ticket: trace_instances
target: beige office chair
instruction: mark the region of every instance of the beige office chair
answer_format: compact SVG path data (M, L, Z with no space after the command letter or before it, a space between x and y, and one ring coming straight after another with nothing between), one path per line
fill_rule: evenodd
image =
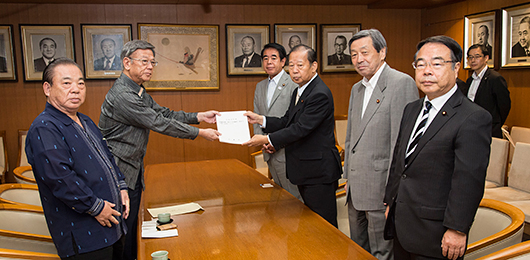
M36 182L33 171L31 166L20 166L16 168L13 171L14 176L17 183L30 184L36 184Z
M23 166L29 166L30 164L28 163L25 151L25 147L27 132L29 131L26 129L21 129L19 130L18 131L18 136L19 146L17 163L16 167Z
M505 185L505 178L507 166L508 156L509 144L508 140L492 137L491 150L489 164L487 169L486 182L485 188L492 188L501 187Z
M519 142L528 143L530 143L530 128L515 126L513 126L511 130L509 135L511 140L512 140L513 145L510 149L509 157L509 161L510 163L513 159L515 149L515 145Z
M259 172L266 177L270 179L272 179L272 177L268 167L268 165L264 160L262 151L258 151L251 154L253 166L254 169Z
M524 215L522 211L513 206L506 203L494 200L484 199L481 202L474 221L468 236L468 244L466 253L463 258L466 260L476 259L478 258L500 250L510 246L521 242L523 237Z
M24 206L11 204L6 204L0 203L0 231L0 247L6 249L28 251L40 253L52 254L56 255L57 252L49 233L45 218L41 207L28 205Z
M0 185L0 203L14 204L24 206L30 205L35 206L42 207L41 202L37 185L13 183L5 184Z
M7 152L6 141L6 131L0 131L0 183L5 183L5 177L6 173L9 169L8 164Z
M344 149L345 147L345 143L347 132L347 120L348 115L336 115L334 116L335 120L335 132L337 144Z
M507 184L507 187L502 187L486 189L484 193L484 198L497 200L505 202L517 201L530 200L530 160L529 162L530 154L530 144L519 142L517 142L511 166L509 172L509 176Z

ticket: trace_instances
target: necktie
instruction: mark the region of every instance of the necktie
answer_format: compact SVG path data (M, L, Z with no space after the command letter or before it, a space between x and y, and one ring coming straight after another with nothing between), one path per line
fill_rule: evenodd
M299 100L300 96L297 92L296 97L295 104L296 106Z
M425 103L425 109L423 110L423 114L420 122L415 131L413 136L413 140L409 145L406 155L405 159L405 163L408 164L408 160L410 156L415 150L416 147L426 128L426 124L428 120L429 114L430 109L432 108L432 104L428 101L426 102Z
M110 60L107 59L106 63L105 70L110 70Z
M243 66L241 67L247 67L248 63L248 57L245 57Z

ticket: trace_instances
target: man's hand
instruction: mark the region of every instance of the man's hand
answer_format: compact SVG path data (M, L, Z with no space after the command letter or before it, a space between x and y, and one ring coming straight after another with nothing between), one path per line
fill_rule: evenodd
M250 140L242 144L243 145L251 146L252 147L257 146L261 146L265 144L268 144L268 139L266 135L254 135Z
M265 153L272 154L276 152L276 150L269 142L268 144L264 144L262 148L262 151Z
M130 202L127 189L125 189L120 191L122 203L124 207L124 209L123 213L124 219L127 219L129 215L130 207Z
M247 119L250 124L256 124L263 125L263 116L257 114L250 111L248 111L243 114L245 116L247 116Z
M456 231L457 230L448 229L445 233L441 241L442 253L444 257L455 260L459 257L463 256L466 248L466 234Z
M207 129L199 129L199 136L200 136L209 141L218 140L221 133L214 129L209 128Z
M209 111L203 112L199 112L197 115L197 118L199 122L204 122L212 124L216 123L216 115L220 115L221 114L217 111L213 110Z
M389 218L388 217L390 207L385 203L386 208L385 213L385 219Z
M114 216L121 216L121 214L117 211L112 208L116 205L107 201L104 201L105 204L103 209L99 215L95 216L96 220L103 226L112 227L112 222L116 225L120 224L119 223Z

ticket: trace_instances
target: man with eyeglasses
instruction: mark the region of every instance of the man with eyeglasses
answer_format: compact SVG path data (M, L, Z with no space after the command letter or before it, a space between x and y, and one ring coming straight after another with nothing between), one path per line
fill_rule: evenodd
M346 50L347 46L347 41L346 37L342 35L338 35L335 39L334 44L335 53L331 55L328 56L328 65L351 65L352 63L351 58L352 57L344 52Z
M484 108L491 114L493 119L492 124L492 137L502 138L503 136L501 129L508 115L511 108L511 104L510 93L507 87L507 82L499 73L492 69L488 68L487 64L490 54L484 45L474 44L468 49L467 56L468 62L473 73L467 80L465 86L460 85L460 90L472 101Z
M530 16L526 16L521 19L521 20L519 24L519 31L518 29L519 40L516 44L512 46L512 56L510 57L523 57L530 56L530 35L529 37L530 29Z
M432 36L418 43L414 64L416 85L426 96L407 105L404 110L398 139L396 143L384 200L387 205L385 233L386 238L394 238L394 259L462 259L465 252L468 234L483 195L490 150L491 134L491 115L485 110L472 102L457 89L456 80L461 65L462 49L456 41L446 36Z
M144 187L143 182L143 176L144 168L143 159L146 153L147 144L150 130L174 137L190 139L194 139L198 136L210 141L218 139L220 133L214 129L197 128L189 125L201 122L216 123L215 116L220 114L214 110L205 112L193 113L187 113L183 111L174 111L168 108L158 105L146 91L142 84L150 80L155 66L156 66L154 46L143 40L134 40L124 44L121 54L123 69L122 73L107 94L101 108L99 127L119 168L124 175L128 190L130 201L130 217L125 221L129 231L126 236L125 243L124 259L136 259L137 251L137 218L140 204L141 194Z
M383 232L385 221L385 206L383 202L384 191L388 176L393 146L398 137L399 125L403 110L407 103L419 99L418 90L412 78L408 75L392 68L386 63L387 43L381 32L375 29L358 31L351 39L349 45L353 64L357 72L363 79L352 86L350 97L348 115L348 124L345 144L344 173L343 178L347 180L346 191L351 239L373 255L379 259L393 259L392 242L383 240Z

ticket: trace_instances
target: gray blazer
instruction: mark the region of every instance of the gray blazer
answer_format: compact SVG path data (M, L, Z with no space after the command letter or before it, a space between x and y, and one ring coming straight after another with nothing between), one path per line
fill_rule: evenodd
M408 75L393 69L385 64L382 72L372 94L363 117L361 117L365 88L360 81L354 85L351 92L348 115L348 123L345 148L344 178L348 179L348 191L347 196L351 196L351 200L355 208L360 211L384 209L383 201L393 149L398 136L399 128L403 111L406 104L418 99L418 91L414 80Z
M285 71L278 83L272 98L270 108L267 104L267 96L268 78L257 83L254 98L254 112L260 115L278 117L284 116L289 106L293 91L299 86L291 80L290 75ZM280 161L285 162L284 149L281 149L273 155L279 157ZM261 128L258 124L254 124L254 134L264 134ZM263 156L265 161L267 161L271 158L271 154L264 153Z

